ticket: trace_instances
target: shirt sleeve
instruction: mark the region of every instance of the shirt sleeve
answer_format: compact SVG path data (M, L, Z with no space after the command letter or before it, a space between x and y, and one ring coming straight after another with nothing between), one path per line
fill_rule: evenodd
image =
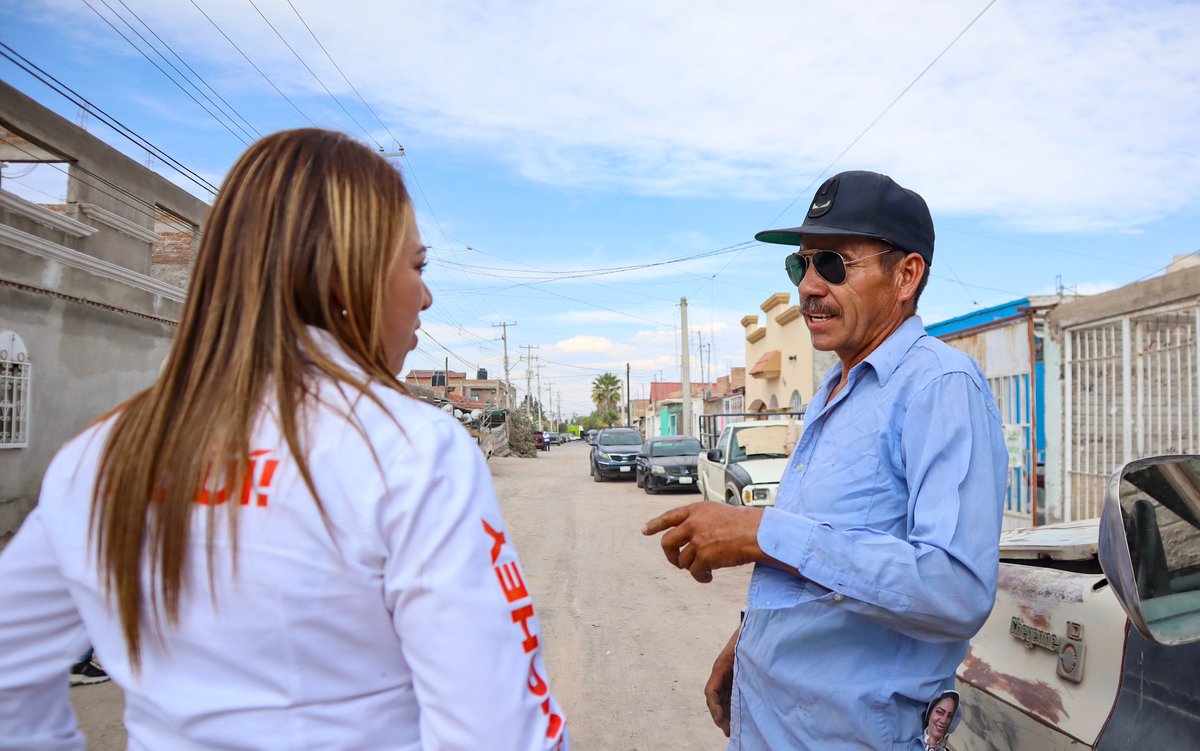
M442 423L411 440L420 447L416 463L411 456L388 469L393 482L380 508L379 528L387 551L385 594L406 660L412 669L420 716L423 748L444 750L489 748L497 751L568 748L564 716L550 692L548 676L541 655L541 632L513 545L508 540L486 462L466 431L456 424Z
M0 554L0 749L42 749L48 751L77 751L85 748L68 696L68 668L87 648L89 641L47 538L44 518L39 508L35 508L27 517L18 533Z
M990 613L994 601L998 569L998 546L1008 461L998 419L985 394L965 372L944 375L917 393L906 407L899 451L908 490L909 533L906 540L865 526L840 530L802 515L769 508L765 511L757 538L764 553L798 570L804 577L831 591L832 604L856 613L913 638L929 641L955 641L973 637Z

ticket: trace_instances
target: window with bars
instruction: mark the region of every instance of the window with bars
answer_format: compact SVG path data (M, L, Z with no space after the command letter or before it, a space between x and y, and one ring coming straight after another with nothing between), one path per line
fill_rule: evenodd
M0 449L28 447L29 439L32 364L23 342L15 332L5 330L0 332Z

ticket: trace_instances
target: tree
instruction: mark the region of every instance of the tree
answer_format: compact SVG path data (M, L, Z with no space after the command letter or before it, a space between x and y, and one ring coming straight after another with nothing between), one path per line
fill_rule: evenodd
M597 408L597 413L611 412L616 410L621 397L621 382L618 376L611 372L607 372L593 379L591 397Z

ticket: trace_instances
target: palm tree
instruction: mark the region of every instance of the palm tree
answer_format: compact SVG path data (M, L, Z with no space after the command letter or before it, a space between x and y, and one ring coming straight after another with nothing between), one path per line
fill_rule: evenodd
M621 382L617 375L609 371L593 379L591 397L597 408L597 412L615 411L621 396Z

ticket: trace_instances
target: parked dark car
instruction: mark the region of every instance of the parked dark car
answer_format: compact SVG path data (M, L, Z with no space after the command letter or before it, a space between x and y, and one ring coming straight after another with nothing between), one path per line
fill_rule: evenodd
M702 450L699 440L687 436L653 436L644 442L636 457L635 472L636 483L648 494L653 494L663 489L684 487L690 490L696 490L697 468L698 457Z
M595 438L599 431L596 429L591 429L586 432L585 436L585 440L589 445L593 445L595 442Z
M546 434L541 431L533 431L532 436L535 448L538 450L549 451L549 444L546 438Z
M621 477L633 477L637 453L644 439L637 430L630 428L607 428L599 431L594 440L589 461L592 478L596 482L602 482L607 479Z

